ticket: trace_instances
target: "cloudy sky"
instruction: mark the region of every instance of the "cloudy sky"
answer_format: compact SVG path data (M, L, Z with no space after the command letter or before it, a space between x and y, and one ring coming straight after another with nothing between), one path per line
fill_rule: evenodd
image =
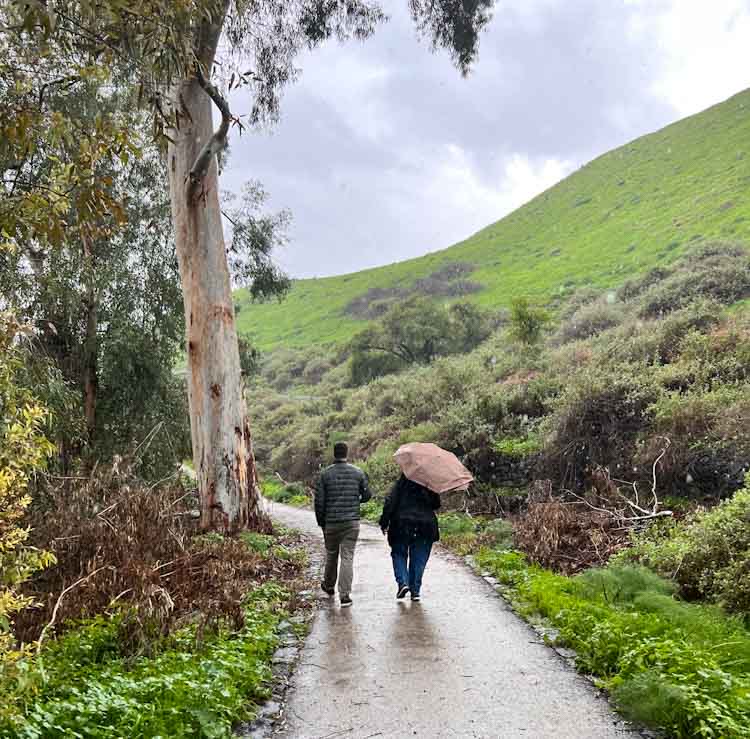
M223 187L237 192L246 179L259 179L271 195L271 207L291 209L293 216L289 245L278 255L280 263L295 277L325 276L390 263L449 246L508 213L599 154L724 99L750 85L750 0L499 0L490 26L482 38L478 60L469 78L462 78L444 53L434 54L418 39L406 9L406 0L383 0L390 19L367 43L331 44L299 60L301 79L284 93L281 122L270 131L232 137L230 163L223 178ZM249 105L240 92L232 102L234 112L242 114Z

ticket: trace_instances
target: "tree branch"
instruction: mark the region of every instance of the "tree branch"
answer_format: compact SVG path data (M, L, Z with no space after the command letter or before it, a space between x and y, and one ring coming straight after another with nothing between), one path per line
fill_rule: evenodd
M409 357L399 352L395 349L385 346L375 344L367 343L357 347L362 351L380 351L395 356L403 361L408 363L410 362Z
M194 194L195 188L205 177L213 157L217 156L226 146L229 127L232 119L231 112L227 101L213 84L205 76L200 64L196 64L196 78L199 84L208 95L220 111L222 118L221 124L201 150L191 168L188 176L189 180L189 195Z
M46 624L41 633L36 646L36 654L38 655L41 649L44 638L47 632L55 623L57 616L58 610L65 595L81 583L88 580L103 569L109 569L109 566L104 565L96 569L87 575L80 578L62 591L55 604L50 621Z

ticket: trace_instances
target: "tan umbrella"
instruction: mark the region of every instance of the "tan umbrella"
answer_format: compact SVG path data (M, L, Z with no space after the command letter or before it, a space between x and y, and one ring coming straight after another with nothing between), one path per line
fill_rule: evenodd
M456 490L465 490L474 479L472 475L454 454L443 449L434 444L413 442L401 446L393 456L407 478L424 486L436 493L443 493Z

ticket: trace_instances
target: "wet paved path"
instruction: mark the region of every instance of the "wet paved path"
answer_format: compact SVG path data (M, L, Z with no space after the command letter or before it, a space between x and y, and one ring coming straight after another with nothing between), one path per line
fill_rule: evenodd
M457 559L439 549L434 550L425 574L421 603L397 602L388 549L379 529L363 524L356 553L352 608L341 610L336 599L326 598L314 622L292 681L282 736L295 739L369 739L376 737L459 737L553 739L605 739L639 736L630 732L584 679L578 676L514 614L492 588ZM312 512L269 504L270 514L281 523L320 537Z

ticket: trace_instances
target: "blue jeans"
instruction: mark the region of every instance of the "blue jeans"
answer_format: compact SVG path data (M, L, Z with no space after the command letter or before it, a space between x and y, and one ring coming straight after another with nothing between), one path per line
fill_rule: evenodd
M431 552L432 542L424 537L416 536L408 538L400 539L391 544L391 554L395 578L399 586L408 585L412 595L419 595L421 587L423 574Z

